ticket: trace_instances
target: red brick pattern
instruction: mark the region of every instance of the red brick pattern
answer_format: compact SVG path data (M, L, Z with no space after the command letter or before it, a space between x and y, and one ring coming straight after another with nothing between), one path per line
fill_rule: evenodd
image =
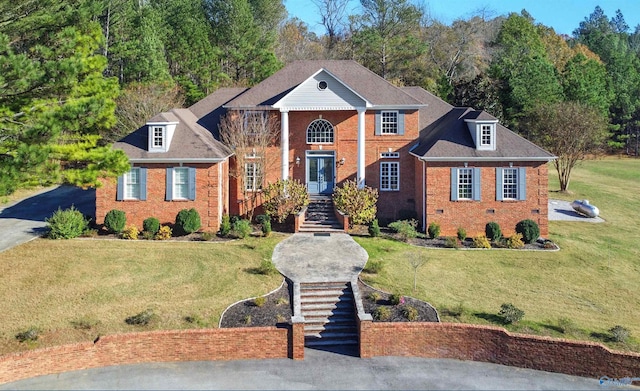
M441 225L441 236L456 236L458 226L464 228L469 236L484 235L486 222L494 221L499 224L504 235L509 236L515 233L515 225L521 220L530 219L538 223L542 236L548 236L548 171L546 163L536 162L514 163L514 167L526 167L526 201L496 201L496 167L508 167L508 162L501 166L491 163L483 163L469 162L468 167L481 167L481 201L451 201L451 167L463 167L463 161L459 164L427 162L426 167L426 225L435 222Z
M24 352L7 355L0 357L0 384L32 377L105 366L156 362L223 360L289 358L288 340L293 338L290 331L285 328L262 327L257 328L206 329L192 330L163 331L121 334L101 337L96 343L86 342ZM298 347L294 352L304 355L303 340L302 348Z
M360 323L360 355L364 358L379 356L406 356L432 358L446 358L479 361L594 378L605 376L616 378L640 376L640 354L615 352L600 344L596 343L558 339L547 337L513 334L499 327L443 323L390 323L365 321Z

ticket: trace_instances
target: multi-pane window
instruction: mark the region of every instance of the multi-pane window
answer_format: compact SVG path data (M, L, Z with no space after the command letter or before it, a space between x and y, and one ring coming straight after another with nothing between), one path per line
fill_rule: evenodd
M246 190L250 191L254 191L262 189L262 177L261 166L259 162L249 162L245 164L245 186Z
M179 168L174 168L173 173L173 199L189 199L189 169L185 167Z
M380 171L380 189L383 191L399 191L399 162L381 162Z
M518 199L518 168L504 168L503 171L503 199Z
M330 122L323 119L317 119L310 123L307 129L307 144L318 143L325 144L334 142L334 130L333 126Z
M458 199L465 199L469 200L473 198L473 169L469 168L462 168L458 170Z
M380 157L383 158L399 158L399 153L397 152L383 152Z
M398 111L381 111L381 134L398 134Z
M164 144L164 128L162 127L153 127L153 132L152 136L153 138L152 147L155 148L163 148Z
M266 112L262 111L245 111L244 114L244 128L246 132L249 136L255 136L263 134L267 131L268 127L268 117Z
M124 174L124 199L140 199L140 168L132 168L128 173Z
M492 145L492 126L490 125L481 125L481 145L485 146L489 146Z

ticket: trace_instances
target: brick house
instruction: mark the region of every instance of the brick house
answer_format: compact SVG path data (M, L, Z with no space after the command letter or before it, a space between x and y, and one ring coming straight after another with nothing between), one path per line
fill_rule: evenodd
M538 222L543 236L548 234L547 209L547 163L554 158L551 154L512 132L486 112L452 106L419 87L396 87L354 61L301 61L292 63L252 88L222 88L187 109L174 109L151 118L146 124L115 144L129 156L132 167L130 172L96 190L96 220L100 224L109 210L116 208L126 211L128 223L141 227L144 218L155 216L163 222L173 222L179 209L195 207L201 215L204 230L217 231L222 214L240 214L238 182L229 175L234 162L233 153L219 141L219 119L227 112L268 112L269 118L278 121L279 143L273 151L277 164L260 175L256 164L246 167L247 180L259 191L259 183L285 178L297 179L306 185L310 194L331 194L335 186L347 179L379 189L378 218L383 222L414 217L425 227L431 222L440 223L443 235L455 235L458 227L465 228L469 235L483 234L486 222L497 221L507 235L513 232L517 222L527 218Z

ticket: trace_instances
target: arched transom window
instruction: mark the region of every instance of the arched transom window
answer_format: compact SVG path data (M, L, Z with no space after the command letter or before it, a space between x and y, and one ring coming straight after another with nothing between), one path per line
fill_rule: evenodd
M329 121L322 119L317 119L310 123L307 129L307 144L318 143L334 143L334 130L333 126Z

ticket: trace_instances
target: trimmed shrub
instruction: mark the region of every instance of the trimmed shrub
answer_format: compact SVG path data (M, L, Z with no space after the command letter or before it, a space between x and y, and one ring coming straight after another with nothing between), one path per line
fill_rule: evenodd
M464 241L466 239L467 235L466 231L464 228L460 227L457 230L457 237L460 241Z
M80 211L78 211L73 205L69 209L63 210L59 209L55 211L51 217L46 219L48 232L47 236L52 239L69 239L78 237L85 233L88 229L88 222Z
M537 240L540 235L540 230L538 224L534 221L529 219L525 219L517 223L515 229L517 233L521 234L523 242L528 244L533 242Z
M380 235L380 229L378 219L374 219L369 225L368 228L368 232L371 237L379 237Z
M392 294L389 296L389 300L392 305L398 305L404 302L402 295L396 294Z
M231 225L230 217L228 214L224 214L222 218L219 231L220 236L225 237L227 237L231 231L232 226Z
M260 264L260 265L257 269L258 274L267 275L277 274L279 272L278 271L273 263L270 259L263 259Z
M117 209L112 209L105 215L104 225L110 233L120 233L125 228L126 220L126 216L125 212Z
M524 248L524 244L522 240L522 236L520 233L516 233L508 238L506 241L506 247L510 249L520 249Z
M490 249L491 245L487 237L485 236L479 236L474 238L473 239L473 244L475 248L481 248Z
M201 226L201 221L200 216L198 212L194 207L190 209L184 209L179 212L176 217L175 225L174 229L176 234L181 235L185 235L190 234L197 231Z
M400 240L406 242L410 239L415 238L417 235L416 227L417 227L417 220L400 220L391 223L387 226L395 232L399 234Z
M143 230L152 234L153 235L157 234L160 228L160 223L158 219L154 217L149 217L143 221Z
M122 239L131 240L137 240L139 236L139 230L134 226L129 226L124 229L121 233L121 237Z
M232 225L232 232L234 236L238 238L243 239L250 235L252 231L251 223L245 219L241 219L235 221Z
M168 226L161 226L156 235L155 234L155 239L158 240L167 240L171 238L172 236L172 229Z
M410 321L414 321L418 320L419 314L418 310L415 307L408 305L403 308L402 312L404 317Z
M434 239L438 237L439 237L441 228L439 224L435 222L431 222L428 227L427 233L428 233L429 238Z
M612 328L608 330L611 336L611 340L612 340L616 342L626 342L630 336L630 334L629 330L622 326L618 325L617 325Z
M377 320L384 321L385 321L391 318L391 311L388 307L378 306L373 312L373 318Z
M524 311L516 307L510 303L503 303L499 312L499 314L503 319L505 324L509 324L516 323L524 317L525 313Z
M256 219L256 220L260 225L261 223L261 230L263 234L264 237L268 237L271 234L272 230L271 224L271 220L269 215L258 215Z
M366 263L365 267L363 270L363 272L371 274L376 274L382 271L384 264L385 263L381 260L376 260L369 258Z
M447 248L456 248L454 249L460 248L460 243L457 237L449 236L450 237L446 237L445 240L444 246Z
M376 205L378 198L378 190L366 186L362 189L358 188L357 183L352 180L346 180L341 187L334 188L333 200L336 208L349 216L349 223L350 227L360 224L367 224L375 218L377 211Z
M490 222L486 224L485 229L485 234L488 239L492 241L498 241L502 236L501 230L499 224L496 222Z
M274 183L270 183L262 190L262 194L264 201L263 206L264 210L267 215L275 217L279 223L283 223L289 215L294 215L299 213L303 208L309 204L309 195L306 186L299 181L294 179L279 180Z

